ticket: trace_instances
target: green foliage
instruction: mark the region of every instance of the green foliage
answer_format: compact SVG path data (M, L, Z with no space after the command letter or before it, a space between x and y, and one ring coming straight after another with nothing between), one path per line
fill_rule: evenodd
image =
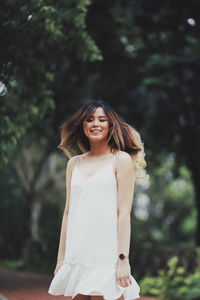
M179 260L177 256L174 256L167 262L167 271L161 270L158 272L158 276L154 277L150 277L146 276L140 282L141 289L143 295L154 296L158 297L164 300L198 300L200 297L200 288L199 290L200 282L200 269L198 266L193 273L188 274L183 266L179 265Z
M0 167L3 167L9 163L9 159L14 155L15 150L16 150L20 140L24 137L28 129L34 128L44 117L47 111L52 111L55 107L51 91L46 89L45 85L41 84L32 95L30 89L27 85L23 85L22 81L18 80L15 87L12 87L9 82L8 87L8 93L2 97L1 101L0 112L1 117L0 122L0 133L1 137L0 152L1 154ZM22 101L23 98L26 101Z
M174 154L162 158L160 166L152 169L149 186L147 190L143 190L139 183L136 187L136 193L134 211L136 219L134 222L133 230L134 242L135 245L142 245L142 248L150 249L156 247L168 247L170 244L170 247L192 247L195 245L194 240L194 236L196 225L196 212L194 204L194 187L193 189L191 174L187 168L183 165L177 168ZM147 202L143 206L142 202L143 193L147 198Z
M22 259L16 260L10 260L6 259L1 261L0 260L0 265L4 267L9 269L20 270L24 270L24 263Z
M0 114L1 118L0 127L1 144L0 149L0 167L7 165L18 144L22 139L27 131L35 128L46 115L51 113L55 108L55 103L53 87L55 84L56 70L63 70L67 71L73 62L91 62L102 59L102 56L94 41L87 32L86 23L86 17L90 0L85 0L55 1L51 0L47 1L29 1L9 0L2 5L0 13L1 21L1 47L0 51L1 63L0 81L5 87L1 97Z

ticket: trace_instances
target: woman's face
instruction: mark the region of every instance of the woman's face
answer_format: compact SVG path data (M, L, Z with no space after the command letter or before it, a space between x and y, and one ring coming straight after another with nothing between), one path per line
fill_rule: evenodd
M87 119L83 122L83 131L90 141L96 141L107 140L107 138L109 131L109 122L107 117L102 107L98 107L92 115Z

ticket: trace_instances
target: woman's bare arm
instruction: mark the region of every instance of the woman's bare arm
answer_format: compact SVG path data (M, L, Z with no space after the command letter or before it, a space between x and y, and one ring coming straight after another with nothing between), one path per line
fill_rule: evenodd
M70 201L71 185L71 180L72 172L77 156L73 156L75 157L70 158L67 164L66 171L66 202L63 214L61 229L59 245L57 257L57 265L55 270L54 273L55 274L57 270L61 265L64 259L65 254L66 238L67 227L67 223L69 208Z
M136 174L133 162L129 154L125 152L121 151L117 157L117 173L118 195L118 255L122 253L129 256L130 243L131 231L131 213L133 201ZM123 262L128 260L126 258ZM120 259L118 261L122 262Z

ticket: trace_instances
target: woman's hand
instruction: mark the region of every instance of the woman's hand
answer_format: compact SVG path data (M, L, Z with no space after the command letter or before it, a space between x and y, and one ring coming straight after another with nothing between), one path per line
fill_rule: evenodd
M61 267L63 263L63 259L62 261L58 261L56 267L54 271L54 277L57 272Z
M125 260L127 261L119 261L117 265L117 270L116 274L117 278L117 282L120 286L125 287L130 286L128 285L132 284L131 274L131 270L130 266L129 261Z

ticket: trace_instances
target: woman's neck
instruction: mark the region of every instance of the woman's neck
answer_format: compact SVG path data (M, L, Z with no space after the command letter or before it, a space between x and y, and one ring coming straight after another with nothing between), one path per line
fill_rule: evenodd
M92 156L103 156L108 154L111 153L111 147L107 144L101 144L101 145L98 143L94 143L90 145L89 155Z

